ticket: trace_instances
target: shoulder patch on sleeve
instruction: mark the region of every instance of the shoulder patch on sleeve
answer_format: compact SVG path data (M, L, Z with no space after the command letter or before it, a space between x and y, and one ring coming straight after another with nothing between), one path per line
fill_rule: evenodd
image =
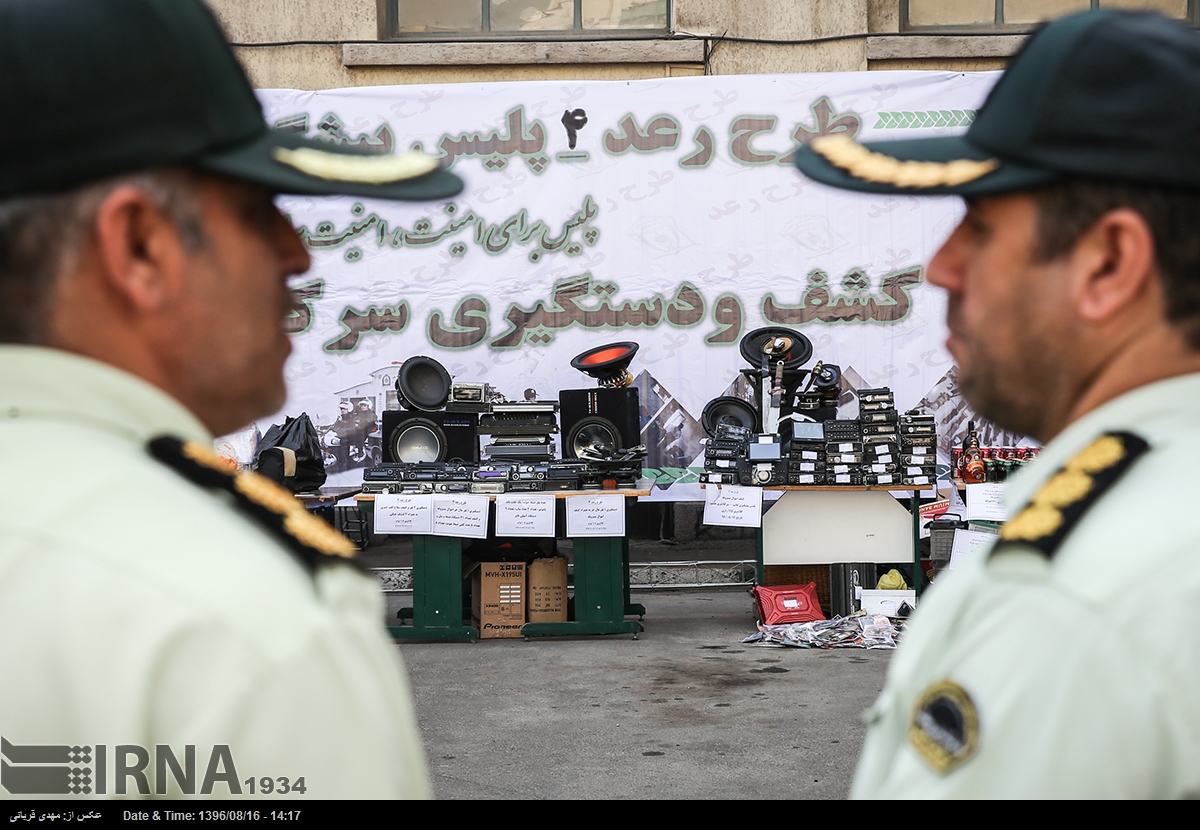
M1114 432L1100 436L1069 461L1036 492L1029 503L1000 528L1000 540L993 549L992 554L1004 549L1006 545L1017 543L1035 548L1048 558L1053 557L1059 547L1086 512L1150 446L1139 436L1124 432Z
M150 440L147 446L151 455L197 485L224 490L232 494L239 508L282 540L310 571L324 562L348 562L361 567L355 559L357 548L349 539L321 519L308 512L289 490L256 473L239 472L210 448L194 441L184 441L168 435Z
M937 772L945 774L970 759L977 751L979 740L978 714L968 693L960 685L948 680L942 680L930 686L922 693L915 706L908 734L909 740L918 754Z

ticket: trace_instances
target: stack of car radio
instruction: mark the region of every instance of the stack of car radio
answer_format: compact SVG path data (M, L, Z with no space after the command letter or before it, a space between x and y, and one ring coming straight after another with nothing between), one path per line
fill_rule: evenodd
M920 486L936 481L936 431L933 415L923 415L914 410L902 415L896 411L892 390L884 388L858 390L859 416L857 420L790 421L790 439L782 443L776 435L752 434L748 428L724 422L715 426L715 434L706 439L702 483L766 486L789 485L827 486L831 485Z
M489 461L485 463L440 462L384 464L364 471L363 490L364 494L397 493L411 494L432 493L498 494L512 492L543 492L634 488L641 471L640 461L626 472L618 474L599 469L590 462L578 460L557 460L534 463Z

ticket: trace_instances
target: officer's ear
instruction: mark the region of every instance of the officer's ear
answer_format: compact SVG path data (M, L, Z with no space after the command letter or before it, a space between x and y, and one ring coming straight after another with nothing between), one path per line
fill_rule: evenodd
M1077 314L1085 322L1096 325L1114 322L1148 301L1157 305L1158 298L1151 295L1156 291L1154 242L1152 232L1143 217L1135 211L1119 207L1103 215L1080 237L1070 255L1074 278L1074 300Z
M161 308L181 287L186 248L174 223L147 193L132 185L122 185L107 193L96 212L93 229L96 256L108 288L133 310L144 312Z

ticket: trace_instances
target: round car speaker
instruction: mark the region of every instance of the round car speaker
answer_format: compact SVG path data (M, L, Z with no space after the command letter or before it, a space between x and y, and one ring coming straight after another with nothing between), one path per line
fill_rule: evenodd
M399 370L396 380L396 388L401 404L408 409L424 411L432 411L440 409L448 399L452 382L449 374L439 361L426 356L415 356L404 361Z
M422 418L412 418L392 431L390 438L390 447L393 458L400 462L407 463L436 462L445 460L447 449L447 437L441 427L432 421Z
M832 389L839 386L841 381L841 376L840 367L833 364L824 364L820 372L816 373L814 384L817 389Z
M619 342L590 349L578 355L570 361L572 367L598 380L601 386L618 388L628 386L633 380L627 369L639 347L637 342Z
M718 425L725 424L743 427L752 433L757 431L757 413L754 407L742 399L730 396L721 396L710 401L704 408L702 412L702 425L709 436L715 436Z
M806 336L797 331L785 327L772 326L752 330L741 339L739 346L742 357L752 366L756 368L761 367L765 348L770 341L786 337L792 341L789 349L785 352L784 365L785 371L799 369L812 357L813 349L811 342ZM778 359L773 357L773 363Z
M621 447L620 431L613 422L601 416L587 416L576 423L571 429L563 443L564 454L569 458L591 460L611 458Z

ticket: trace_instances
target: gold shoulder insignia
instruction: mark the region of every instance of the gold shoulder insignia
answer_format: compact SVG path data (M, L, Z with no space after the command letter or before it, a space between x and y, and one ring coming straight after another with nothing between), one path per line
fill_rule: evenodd
M908 734L909 740L918 754L937 772L945 774L969 760L977 751L979 742L979 720L977 711L969 694L959 685L949 680L942 680L930 686L922 693L915 706Z
M1084 514L1100 497L1149 446L1146 441L1130 433L1107 433L1095 440L1069 461L1035 493L1029 504L1000 528L1000 540L992 552L1003 550L1007 543L1021 543L1035 547L1048 558L1052 557L1071 530Z
M240 508L282 539L311 570L324 561L353 561L358 549L351 541L321 519L309 513L290 491L273 481L255 473L238 472L223 458L206 446L193 441L184 442L169 435L151 440L148 445L150 454L195 483L206 487L222 489L232 494Z

